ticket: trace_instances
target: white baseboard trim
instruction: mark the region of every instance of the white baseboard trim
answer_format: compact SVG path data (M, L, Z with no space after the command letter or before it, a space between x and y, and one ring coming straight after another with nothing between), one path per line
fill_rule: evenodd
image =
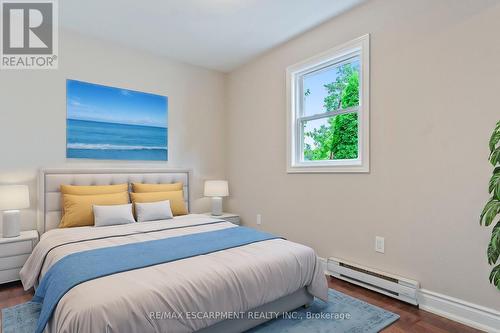
M435 314L483 331L494 333L500 333L500 312L495 310L445 295L424 289L420 289L419 294L419 308Z
M322 271L327 275L329 274L327 268L327 259L317 256L318 261L320 265L320 271Z
M419 308L432 313L463 324L471 327L491 333L500 333L500 312L490 308L475 304L459 299L424 289L419 289L418 294ZM328 275L327 266L327 259L318 256L319 264L321 265L320 269Z

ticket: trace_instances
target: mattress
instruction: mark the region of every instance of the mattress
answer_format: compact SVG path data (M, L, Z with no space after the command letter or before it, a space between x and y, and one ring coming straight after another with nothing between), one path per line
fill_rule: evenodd
M323 300L327 298L327 283L314 251L309 247L282 239L271 239L189 258L123 272L102 277L81 283L70 290L61 298L46 328L47 332L193 332L234 317L239 313L253 309L291 294L304 287L313 295ZM50 230L44 234L20 273L25 290L36 286L53 265L66 256L88 250L180 236L238 227L228 222L222 221L203 215L192 214L168 220L136 223L125 225L102 227L86 227Z

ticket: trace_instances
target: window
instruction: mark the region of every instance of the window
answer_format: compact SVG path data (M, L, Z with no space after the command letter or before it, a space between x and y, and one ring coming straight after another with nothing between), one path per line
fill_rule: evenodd
M317 56L287 68L287 144L288 172L369 172L369 35L362 37L330 50Z

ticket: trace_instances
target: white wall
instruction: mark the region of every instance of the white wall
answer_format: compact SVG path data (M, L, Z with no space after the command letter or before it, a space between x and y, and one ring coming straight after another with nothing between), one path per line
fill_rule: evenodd
M82 166L160 166L179 168L189 168L193 170L192 195L193 210L199 212L209 209L209 203L202 195L203 180L225 177L225 152L223 146L225 139L224 112L224 74L168 60L108 43L86 38L74 33L62 30L60 34L60 61L58 70L18 71L0 71L0 183L25 183L30 185L32 205L30 209L22 212L23 229L30 229L35 225L37 170L41 167ZM65 160L66 127L66 78L165 95L169 97L169 163L161 162L143 163L108 161Z
M490 269L486 262L486 250L491 230L479 226L478 217L487 198L487 184L492 169L487 161L489 136L499 118L500 64L499 58L500 5L498 1L415 0L372 0L290 41L231 73L228 78L228 136L227 167L231 189L229 209L242 215L244 224L254 226L257 212L262 214L262 228L313 247L322 257L335 256L419 280L424 288L500 310L499 292L487 282ZM366 33L371 33L371 174L286 174L285 143L285 68L290 65ZM383 256L374 251L375 234L386 238L386 252Z

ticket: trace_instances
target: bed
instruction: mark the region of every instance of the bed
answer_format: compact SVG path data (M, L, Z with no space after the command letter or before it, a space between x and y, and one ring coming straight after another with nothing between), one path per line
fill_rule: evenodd
M279 238L271 238L188 257L182 259L120 272L89 280L76 285L67 291L58 302L45 327L46 332L241 332L268 320L272 314L289 311L311 302L314 296L325 300L327 296L327 283L314 251L308 247ZM58 229L61 197L59 190L60 184L79 185L107 185L132 182L163 183L184 182L184 198L188 207L190 203L190 172L186 170L140 169L86 169L82 170L52 169L42 171L40 175L39 192L39 216L38 229L41 235L40 241L20 273L24 288L36 287L48 272L64 259L93 250L111 249L126 245L135 246L155 240L167 243L185 236L186 240L210 234L219 235L239 232L241 227L205 215L191 214L176 217L171 220L144 222L116 226ZM175 251L166 247L165 253ZM59 279L65 279L63 272ZM69 277L73 272L67 271Z

